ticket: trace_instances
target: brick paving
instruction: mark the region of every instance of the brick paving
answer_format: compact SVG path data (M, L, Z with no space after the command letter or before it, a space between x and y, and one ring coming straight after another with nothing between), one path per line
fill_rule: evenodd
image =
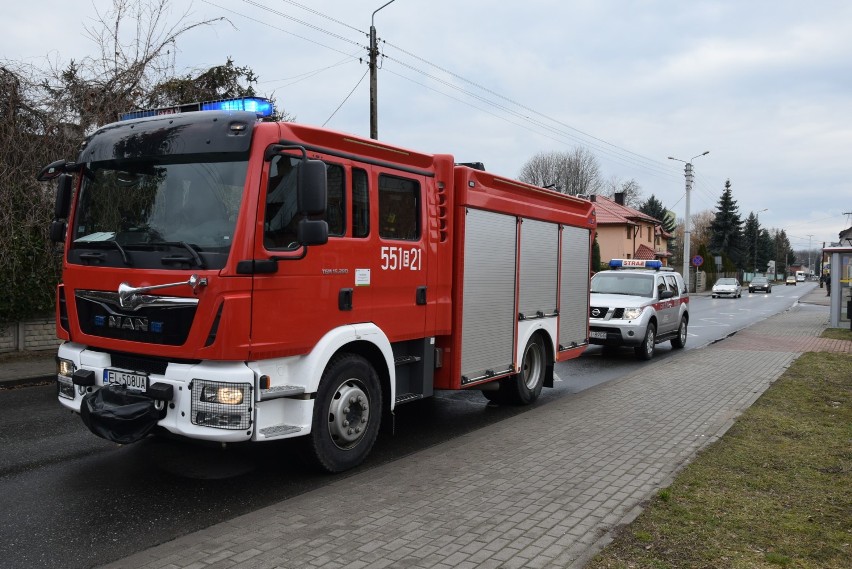
M828 324L827 310L797 307L705 348L689 350L644 367L624 378L548 403L522 414L395 461L339 480L319 489L177 539L105 566L111 569L128 567L152 569L285 568L520 568L579 567L608 541L611 530L637 516L644 501L668 482L702 448L719 437L804 350L850 351L850 342L825 341L815 338Z

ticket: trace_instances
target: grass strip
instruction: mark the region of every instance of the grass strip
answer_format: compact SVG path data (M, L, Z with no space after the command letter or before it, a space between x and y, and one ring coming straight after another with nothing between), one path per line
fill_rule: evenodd
M852 355L831 353L808 353L800 357L736 422L720 440L706 448L677 477L671 486L660 490L636 520L618 531L615 540L588 564L587 569L698 568L774 568L781 567L841 569L852 568ZM852 339L852 333L839 339Z

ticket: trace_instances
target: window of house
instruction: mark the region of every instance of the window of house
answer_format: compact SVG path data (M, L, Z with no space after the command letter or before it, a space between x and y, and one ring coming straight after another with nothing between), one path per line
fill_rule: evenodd
M632 228L629 224L626 228L626 235L628 239L632 239Z
M382 238L405 240L417 240L420 236L420 185L416 180L385 175L379 175L379 234Z

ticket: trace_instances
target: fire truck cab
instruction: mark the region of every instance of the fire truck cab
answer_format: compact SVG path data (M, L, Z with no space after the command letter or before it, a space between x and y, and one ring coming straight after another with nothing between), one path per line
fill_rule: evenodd
M490 400L528 404L553 380L553 363L580 355L588 343L589 258L596 220L592 203L460 165L447 154L430 155L339 132L297 124L262 120L272 110L269 101L255 99L198 104L200 113L177 108L140 112L89 135L75 163L57 161L41 171L40 180L58 178L56 217L50 235L65 244L62 281L57 290L57 333L64 342L58 350L58 401L79 414L93 433L120 443L132 442L160 429L187 438L225 442L270 441L302 436L318 466L334 473L361 463L397 405L432 395L435 389L481 389Z

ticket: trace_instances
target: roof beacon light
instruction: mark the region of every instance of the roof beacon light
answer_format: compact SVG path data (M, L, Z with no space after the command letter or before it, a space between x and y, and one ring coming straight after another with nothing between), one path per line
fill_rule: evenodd
M612 259L609 264L611 269L617 269L640 268L659 270L662 266L662 262L658 260L625 259Z
M274 108L272 101L258 97L244 97L238 98L191 103L177 106L127 112L119 115L119 120L125 120L189 112L214 110L231 111L247 111L255 113L258 118L273 116Z

